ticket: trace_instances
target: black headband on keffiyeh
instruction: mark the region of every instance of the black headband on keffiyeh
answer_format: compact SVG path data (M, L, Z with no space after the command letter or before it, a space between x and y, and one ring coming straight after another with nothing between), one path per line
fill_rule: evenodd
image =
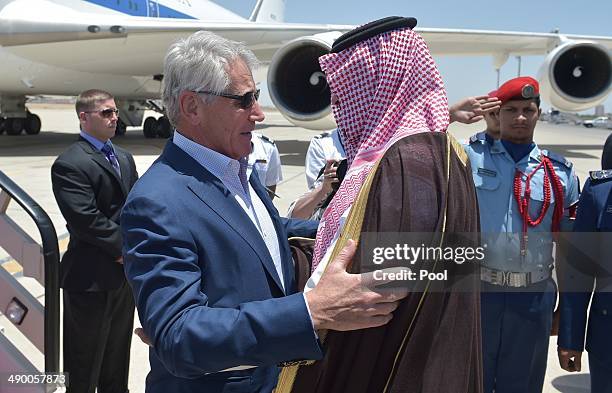
M412 29L416 26L417 22L416 18L410 17L410 18L395 16L391 16L370 22L345 33L335 40L330 51L332 53L337 53L362 41L364 41L379 34L389 31L402 28L408 28Z

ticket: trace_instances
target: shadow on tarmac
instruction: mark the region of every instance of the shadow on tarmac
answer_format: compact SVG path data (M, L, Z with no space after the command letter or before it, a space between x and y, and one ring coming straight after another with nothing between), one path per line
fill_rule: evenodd
M554 388L563 393L590 393L590 374L575 374L571 375L564 375L553 379L552 384Z
M276 140L275 142L281 156L281 161L282 165L300 166L304 166L306 153L310 142L309 141L291 140Z
M255 126L255 130L261 130L273 128L285 128L288 126L284 124L267 124L257 123Z

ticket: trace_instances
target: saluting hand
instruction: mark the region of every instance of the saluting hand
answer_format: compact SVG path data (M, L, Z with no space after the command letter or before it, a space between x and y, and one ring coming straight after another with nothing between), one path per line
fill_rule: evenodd
M468 97L463 99L453 105L449 109L451 123L455 121L466 124L471 124L484 119L484 114L500 109L501 101L495 97L490 97L487 95L482 95L484 96Z

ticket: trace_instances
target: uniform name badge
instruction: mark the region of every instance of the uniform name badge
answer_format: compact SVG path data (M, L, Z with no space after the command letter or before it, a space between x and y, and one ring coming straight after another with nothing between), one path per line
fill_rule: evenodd
M477 170L477 174L483 176L496 177L497 175L497 171L485 168L478 168Z

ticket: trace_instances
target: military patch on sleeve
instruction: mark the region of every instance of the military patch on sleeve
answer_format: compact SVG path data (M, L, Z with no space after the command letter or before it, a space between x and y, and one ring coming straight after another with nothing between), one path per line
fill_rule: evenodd
M597 171L590 171L589 174L592 181L601 181L605 180L612 179L612 170L601 170Z
M569 161L563 156L559 154L546 150L541 150L541 154L565 166L566 168L571 169L573 165L570 161Z

